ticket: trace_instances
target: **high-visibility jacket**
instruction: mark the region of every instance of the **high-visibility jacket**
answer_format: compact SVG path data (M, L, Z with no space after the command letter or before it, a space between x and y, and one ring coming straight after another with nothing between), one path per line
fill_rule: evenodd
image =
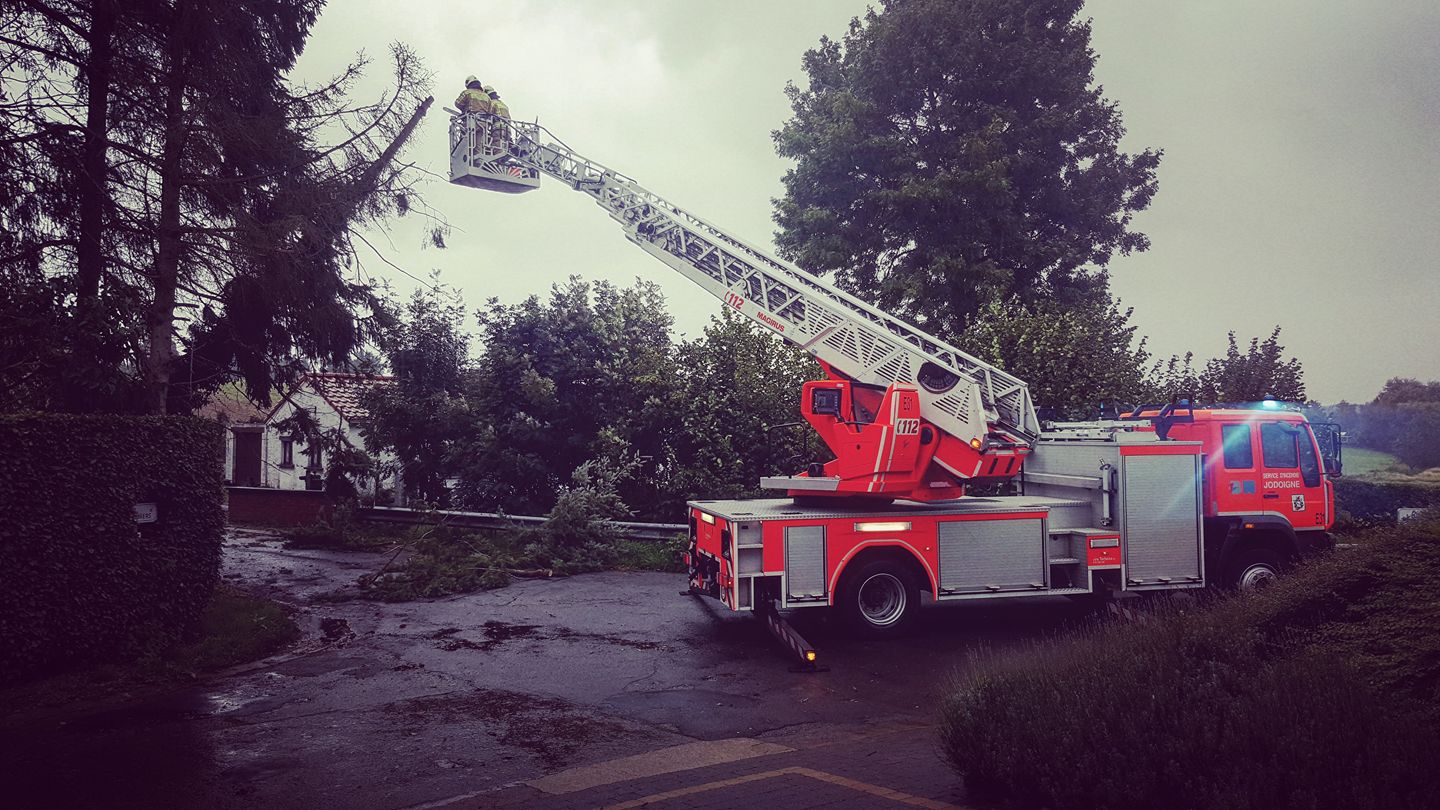
M501 100L497 98L491 98L493 114L502 118L509 119L510 115L508 106Z
M488 95L481 90L466 88L457 98L455 103L458 110L462 113L491 113L493 109L492 101Z

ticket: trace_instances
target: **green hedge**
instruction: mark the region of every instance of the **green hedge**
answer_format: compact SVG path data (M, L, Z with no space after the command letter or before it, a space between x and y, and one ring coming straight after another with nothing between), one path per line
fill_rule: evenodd
M1232 807L1236 810L1433 808L1440 804L1433 778L1435 750L1440 750L1440 578L1440 520L1431 518L1358 536L1354 548L1326 555L1261 593L1156 611L1147 621L1076 632L959 677L943 709L942 742L950 762L964 778L971 800L994 806L1059 810L1203 810Z
M1362 522L1394 524L1398 508L1415 507L1429 508L1440 507L1440 487L1418 483L1380 482L1351 478L1340 478L1335 480L1337 509Z
M0 683L80 665L123 660L160 650L193 633L220 573L224 431L216 422L187 417L0 415L0 552L6 575L0 594ZM133 506L144 501L158 504L158 522L137 525Z

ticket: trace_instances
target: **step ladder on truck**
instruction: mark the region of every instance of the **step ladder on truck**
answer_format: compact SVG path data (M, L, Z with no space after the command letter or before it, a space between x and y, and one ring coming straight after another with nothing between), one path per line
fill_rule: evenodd
M1260 405L1210 409L1169 406L1136 410L1122 418L1083 423L1040 423L1026 383L726 232L641 186L637 181L576 152L538 124L451 111L451 182L512 193L534 190L542 174L589 196L619 224L627 239L711 293L728 308L813 355L826 377L803 384L800 411L834 456L794 475L761 479L778 497L743 500L696 500L688 504L690 592L713 597L732 610L759 612L803 664L814 664L815 652L786 624L778 611L825 606L836 608L861 634L883 636L904 631L922 602L1066 595L1100 595L1198 588L1213 580L1228 585L1261 585L1307 548L1321 545L1334 519L1332 477L1339 474L1338 428L1309 424L1298 410ZM999 497L966 496L966 487L1015 482L1021 494Z

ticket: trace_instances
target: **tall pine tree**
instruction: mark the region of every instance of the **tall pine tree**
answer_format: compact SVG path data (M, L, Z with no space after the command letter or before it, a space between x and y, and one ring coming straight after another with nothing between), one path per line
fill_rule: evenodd
M360 342L372 302L368 289L350 278L354 229L405 207L413 197L409 178L393 161L421 111L427 76L415 56L399 45L392 49L395 76L391 89L377 102L356 102L349 90L367 66L363 58L323 87L294 87L286 80L323 5L313 0L0 0L0 64L6 65L6 97L0 108L8 135L0 145L0 188L22 192L1 202L0 275L24 282L27 296L47 300L64 346L24 369L25 406L74 410L186 411L227 378L239 374L260 397L312 358L342 363ZM27 355L9 302L0 301L0 350L18 357Z
M840 42L826 38L803 58L809 86L787 88L794 115L774 136L778 153L796 163L784 177L785 195L776 202L780 251L810 272L833 275L842 286L939 334L956 338L982 306L1014 296L1023 301L1105 299L1105 267L1114 254L1146 249L1148 240L1130 226L1133 215L1147 207L1155 191L1159 151L1125 154L1118 145L1124 132L1118 109L1094 82L1089 23L1079 17L1083 0L882 0L881 9L854 20Z

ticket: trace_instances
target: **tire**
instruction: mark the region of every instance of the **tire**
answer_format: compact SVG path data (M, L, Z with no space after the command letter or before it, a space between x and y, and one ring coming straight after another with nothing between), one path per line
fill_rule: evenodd
M871 559L846 572L837 595L837 604L847 625L858 635L874 638L884 638L902 635L912 627L919 604L919 590L910 572L902 564L886 559Z
M1238 591L1258 590L1272 584L1284 571L1284 562L1280 555L1271 549L1260 547L1249 547L1240 550L1226 565L1224 583L1226 588Z

